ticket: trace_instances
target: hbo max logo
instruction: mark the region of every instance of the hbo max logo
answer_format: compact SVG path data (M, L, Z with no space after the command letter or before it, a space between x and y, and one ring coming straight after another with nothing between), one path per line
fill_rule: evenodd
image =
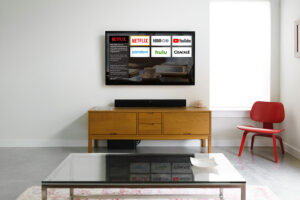
M169 36L151 36L151 45L154 46L170 46L171 44L171 37Z
M169 39L153 39L153 42L156 43L168 43L169 41Z

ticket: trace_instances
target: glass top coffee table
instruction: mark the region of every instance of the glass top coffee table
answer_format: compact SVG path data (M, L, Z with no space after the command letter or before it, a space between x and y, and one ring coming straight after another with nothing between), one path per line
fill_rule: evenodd
M224 155L220 153L214 153L206 154L202 153L192 154L131 154L126 153L122 154L110 153L75 153L70 155L63 161L59 165L47 178L42 181L42 199L47 200L47 188L70 188L70 199L74 198L74 189L79 188L220 188L219 197L223 200L223 188L241 188L241 200L246 200L246 181L238 172ZM214 158L217 166L209 168L192 166L190 159L191 157L202 159Z

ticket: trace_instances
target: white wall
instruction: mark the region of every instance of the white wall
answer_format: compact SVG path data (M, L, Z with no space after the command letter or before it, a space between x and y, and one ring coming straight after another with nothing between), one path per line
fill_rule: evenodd
M191 0L187 1L177 0L125 0L25 0L0 0L0 7L0 146L66 146L87 145L87 110L95 105L102 106L111 105L114 99L119 98L187 98L189 106L194 100L201 99L208 105L209 87L209 43L209 0ZM104 36L105 30L167 30L196 31L196 86L105 86L104 81ZM213 119L213 145L240 145L241 132L234 127L240 123L245 124L250 122L249 118L239 117L228 118L220 116ZM141 145L198 145L199 141L143 141ZM278 72L276 63L272 72L272 98L276 99L278 95ZM278 50L276 46L276 33L274 41L275 48L271 59L276 62ZM276 32L278 21L274 20L274 27ZM279 9L275 3L274 11Z
M283 135L285 144L288 151L300 159L300 94L299 89L300 81L299 77L300 73L300 58L294 58L294 22L296 19L300 19L300 0L282 0L281 3L281 69L280 73L281 75L280 88L281 100L284 104L286 113L286 118L283 124L283 126L286 130Z

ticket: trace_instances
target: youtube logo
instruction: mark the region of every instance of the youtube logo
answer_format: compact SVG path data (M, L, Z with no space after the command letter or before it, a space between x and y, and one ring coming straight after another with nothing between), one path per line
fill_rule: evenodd
M179 43L179 39L178 38L174 38L176 39L173 39L173 43Z
M172 36L172 45L175 46L192 46L192 37L190 36Z

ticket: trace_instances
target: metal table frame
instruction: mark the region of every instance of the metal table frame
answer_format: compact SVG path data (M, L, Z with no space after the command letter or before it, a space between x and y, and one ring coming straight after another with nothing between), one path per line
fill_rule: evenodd
M74 189L87 188L94 188L92 189L101 188L172 188L170 189L177 188L220 188L219 195L218 195L221 200L223 200L223 189L228 188L241 188L241 200L246 200L246 182L234 183L195 183L191 184L187 183L165 183L167 184L152 183L146 184L148 183L90 183L68 183L64 182L50 183L46 183L42 182L42 200L47 200L47 188L70 188L70 199L73 200L74 194ZM148 195L137 195L143 198ZM173 196L175 195L169 194L164 195L167 196ZM193 195L186 195L187 198ZM96 196L103 197L100 194ZM123 194L122 197L128 196ZM115 196L117 195L111 195L111 197ZM199 194L193 196L199 196ZM180 196L185 196L185 195L179 195ZM107 197L108 195L104 195Z

